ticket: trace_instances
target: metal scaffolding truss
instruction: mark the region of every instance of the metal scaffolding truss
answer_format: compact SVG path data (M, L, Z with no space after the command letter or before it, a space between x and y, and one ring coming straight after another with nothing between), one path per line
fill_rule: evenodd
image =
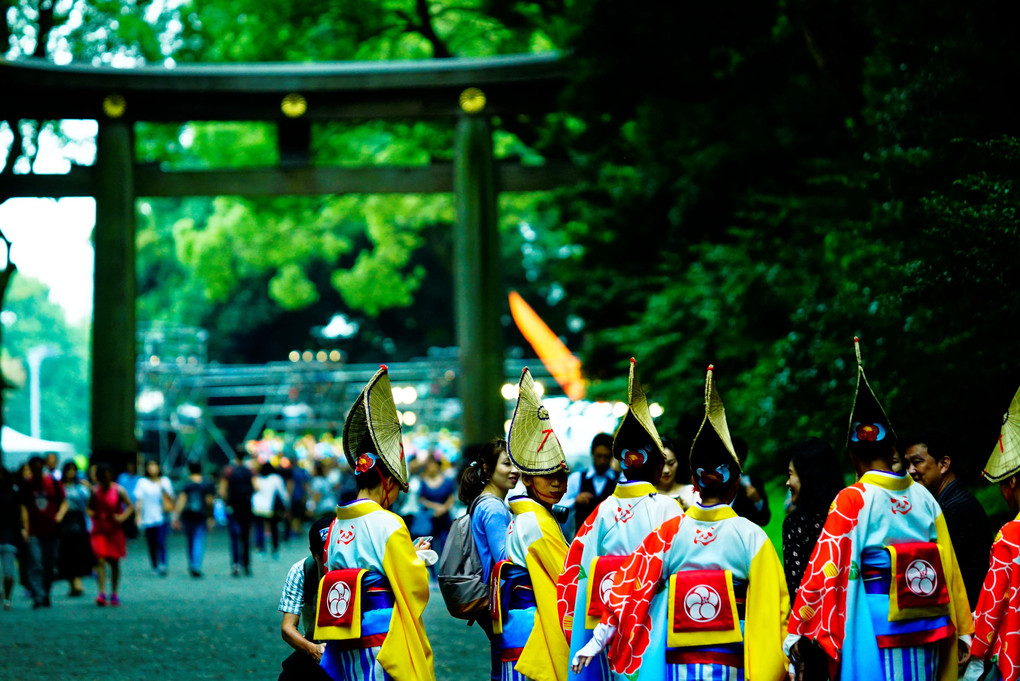
M171 361L161 361L157 355L139 355L136 406L141 441L155 437L159 445L146 454L157 455L166 471L180 469L190 460L203 460L209 448L218 448L228 460L241 442L230 442L221 425L224 418L240 418L249 421L244 441L259 438L265 428L292 434L341 432L347 410L379 364L348 364L314 361L280 362L261 365L226 365L197 361L197 355L179 355ZM406 425L420 424L433 431L446 428L457 432L462 410L456 383L460 369L458 357L446 355L388 365L398 407ZM508 360L505 364L506 381L515 383L526 363L539 378L549 376L539 361Z

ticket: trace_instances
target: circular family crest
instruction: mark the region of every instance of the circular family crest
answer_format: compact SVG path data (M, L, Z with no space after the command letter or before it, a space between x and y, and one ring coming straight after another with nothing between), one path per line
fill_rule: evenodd
M909 564L905 572L905 577L908 589L917 596L927 597L933 594L937 586L937 574L934 568L926 561L920 559L916 559Z
M720 611L720 597L715 589L706 585L700 585L691 589L685 597L684 602L685 611L690 619L700 623L709 622L716 618Z
M351 599L351 589L345 582L337 582L331 588L327 596L327 606L331 615L338 618L342 617L347 611L350 605Z
M610 572L605 575L599 585L599 589L600 597L603 603L608 603L608 597L612 587L614 577L616 573L614 570L614 572Z

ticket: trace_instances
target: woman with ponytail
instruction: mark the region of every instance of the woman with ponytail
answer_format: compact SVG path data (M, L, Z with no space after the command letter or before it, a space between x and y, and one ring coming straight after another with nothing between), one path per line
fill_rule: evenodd
M507 532L510 522L510 513L505 501L508 492L515 487L519 478L519 472L508 456L506 442L501 439L492 439L480 448L477 459L470 462L465 468L461 476L459 486L459 498L466 505L471 516L471 528L473 539L481 561L485 578L488 582L493 566L506 558L506 546ZM477 620L489 638L492 651L490 677L494 680L500 679L501 673L500 648L493 643L491 616Z
M508 492L517 485L519 473L507 454L506 442L501 439L493 439L482 446L478 458L467 465L462 474L459 485L459 498L468 507L472 507L472 534L481 559L486 580L489 576L493 565L506 557L505 542L510 519L510 514L505 502Z

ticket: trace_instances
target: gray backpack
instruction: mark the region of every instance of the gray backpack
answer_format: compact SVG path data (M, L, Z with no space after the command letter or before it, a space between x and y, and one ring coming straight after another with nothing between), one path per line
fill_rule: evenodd
M465 514L453 521L437 567L439 587L448 610L452 616L460 619L475 620L485 614L489 605L489 586L484 577L484 572L480 557L473 537L471 516L475 507L484 496L495 496L486 494L478 497L470 504Z

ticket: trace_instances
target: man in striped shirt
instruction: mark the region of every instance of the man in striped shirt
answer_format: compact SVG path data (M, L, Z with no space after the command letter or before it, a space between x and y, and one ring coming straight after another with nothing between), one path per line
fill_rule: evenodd
M277 609L283 613L281 628L282 638L296 651L283 661L279 681L331 681L329 677L319 665L325 645L312 640L315 621L317 589L324 571L323 564L325 539L334 516L327 515L315 521L308 532L310 556L294 563L288 572ZM299 622L304 632L303 636L298 628Z

